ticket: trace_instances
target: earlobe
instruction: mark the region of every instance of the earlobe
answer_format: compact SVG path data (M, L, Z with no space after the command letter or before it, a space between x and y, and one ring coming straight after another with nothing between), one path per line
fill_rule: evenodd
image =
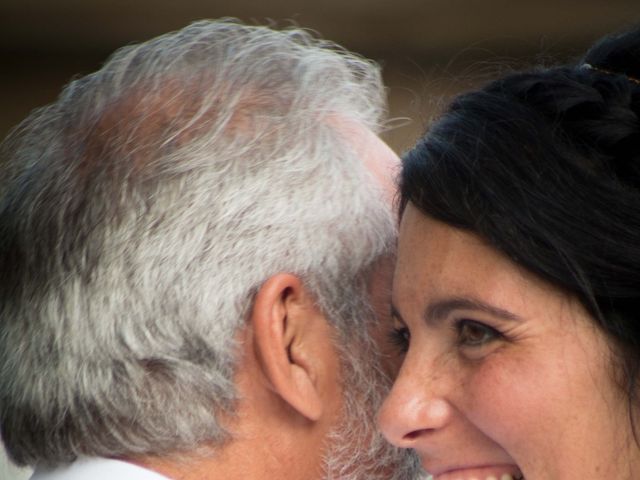
M326 321L298 277L290 274L277 274L266 281L257 293L250 318L254 333L254 350L263 372L273 391L298 412L309 420L316 421L320 419L324 410L322 395L318 376L323 374L322 357L317 355L318 342L330 341L330 339L317 338L322 332L315 323Z

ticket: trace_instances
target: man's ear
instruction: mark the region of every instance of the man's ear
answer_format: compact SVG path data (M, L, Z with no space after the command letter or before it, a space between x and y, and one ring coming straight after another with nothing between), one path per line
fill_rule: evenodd
M299 278L291 274L278 274L269 278L261 287L256 295L250 318L254 333L254 346L256 357L259 361L263 372L273 391L303 416L312 421L318 421L324 412L323 385L327 379L319 377L328 374L328 365L336 362L328 323Z

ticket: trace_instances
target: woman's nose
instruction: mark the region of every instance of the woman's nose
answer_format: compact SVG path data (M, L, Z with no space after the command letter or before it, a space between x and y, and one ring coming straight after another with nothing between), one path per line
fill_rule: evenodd
M437 432L446 426L451 419L453 407L444 396L437 394L432 383L424 378L424 382L412 375L409 370L403 367L393 387L378 413L378 424L383 434L389 442L399 447L420 449L420 444L429 440Z

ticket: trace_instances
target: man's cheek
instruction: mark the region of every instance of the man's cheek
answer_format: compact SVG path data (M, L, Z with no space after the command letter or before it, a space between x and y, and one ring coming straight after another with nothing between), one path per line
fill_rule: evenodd
M380 364L387 377L392 380L396 377L402 364L403 356L396 345L391 341L391 333L393 328L393 324L389 315L387 315L376 323L371 329L371 336L374 341L379 354Z

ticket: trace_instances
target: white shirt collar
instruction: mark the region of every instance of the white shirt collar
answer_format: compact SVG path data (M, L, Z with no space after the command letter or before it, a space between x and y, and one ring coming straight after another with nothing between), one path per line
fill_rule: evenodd
M52 470L41 469L37 469L30 480L111 480L115 479L122 480L171 480L157 473L131 463L114 459L100 458L81 458L68 465L58 467Z

